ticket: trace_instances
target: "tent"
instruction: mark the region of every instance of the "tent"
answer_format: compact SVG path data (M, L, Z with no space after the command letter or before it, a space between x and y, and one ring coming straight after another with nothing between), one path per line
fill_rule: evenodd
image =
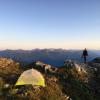
M45 87L45 81L41 73L34 69L29 69L31 70L24 71L20 77L19 78L17 82L16 81L16 86L21 85L30 85L37 86L41 86Z

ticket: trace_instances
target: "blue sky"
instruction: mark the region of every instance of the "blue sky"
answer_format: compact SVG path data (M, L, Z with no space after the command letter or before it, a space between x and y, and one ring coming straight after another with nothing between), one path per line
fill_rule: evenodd
M86 47L86 48L93 49L100 49L100 0L0 0L0 49L24 49L45 48L54 48L75 49L82 49Z

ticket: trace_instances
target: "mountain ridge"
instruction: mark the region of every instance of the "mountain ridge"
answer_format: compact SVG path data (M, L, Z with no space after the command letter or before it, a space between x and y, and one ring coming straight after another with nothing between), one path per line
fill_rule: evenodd
M75 60L81 62L82 62L81 56L82 54L82 50L73 50L57 49L41 49L25 50L7 50L9 49L1 51L0 52L0 57L3 57L10 58L21 63L22 64L27 65L32 62L35 61L39 60L44 62L48 64L50 64L54 66L59 66L63 65L64 62L63 61L67 60L65 59L70 59ZM89 50L89 54L88 61L90 61L96 57L99 57L100 55L100 51L98 50L99 51L95 51Z
M94 62L94 60L86 64L82 63L78 63L69 59L68 61L67 59L63 65L63 66L54 69L54 67L43 62L37 61L27 66L27 68L24 68L20 66L20 63L16 62L11 59L5 58L0 58L0 96L2 100L26 100L27 97L27 100L67 100L100 100L100 63ZM19 76L25 71L32 68L33 68L40 72L44 77L46 83L46 87L40 87L36 88L35 86L28 85L16 87L15 84L18 79ZM43 70L46 68L48 70ZM99 60L100 62L100 59ZM89 64L90 63L92 64Z

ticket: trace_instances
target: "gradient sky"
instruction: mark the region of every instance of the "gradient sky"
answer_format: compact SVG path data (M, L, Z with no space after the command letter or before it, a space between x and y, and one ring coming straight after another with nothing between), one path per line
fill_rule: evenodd
M75 49L82 49L86 47L86 48L93 49L100 49L100 0L0 0L0 49L24 49L45 48L54 48Z

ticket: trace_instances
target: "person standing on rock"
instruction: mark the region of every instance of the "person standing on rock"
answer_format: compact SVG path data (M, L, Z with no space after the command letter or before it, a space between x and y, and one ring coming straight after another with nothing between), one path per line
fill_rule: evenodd
M88 62L87 61L88 52L86 48L83 50L82 58L84 59L84 63Z

